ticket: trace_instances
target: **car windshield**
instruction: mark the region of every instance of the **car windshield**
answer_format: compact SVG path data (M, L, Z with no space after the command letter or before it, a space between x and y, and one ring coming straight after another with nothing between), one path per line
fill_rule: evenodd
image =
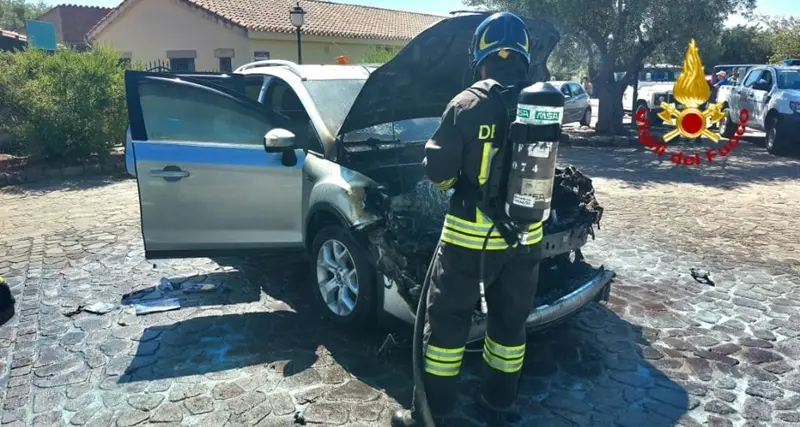
M361 142L371 139L390 142L392 141L413 142L427 141L437 128L440 121L440 117L432 117L428 118L423 118L403 120L391 123L385 123L354 131L349 132L343 137L344 142Z
M326 79L324 80L306 80L303 83L317 108L327 128L333 133L338 131L352 106L356 97L367 79Z
M639 75L639 81L650 82L671 82L676 81L680 73L680 69L647 69L640 72Z
M800 89L800 70L782 70L777 72L777 84L778 88L785 89Z

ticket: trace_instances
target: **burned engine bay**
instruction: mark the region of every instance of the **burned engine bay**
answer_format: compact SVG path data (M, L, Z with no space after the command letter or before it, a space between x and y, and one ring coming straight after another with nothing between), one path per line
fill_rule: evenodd
M444 192L437 190L425 176L421 162L424 156L424 143L392 143L369 141L363 144L350 144L340 152L340 163L350 169L359 171L381 185L365 189L365 209L382 219L357 231L368 241L376 255L376 270L396 283L403 298L412 309L416 306L429 263L438 241L452 191ZM598 228L604 210L596 200L592 181L573 166L556 169L550 217L544 224L545 240L558 233L578 234L594 238L594 226ZM546 258L541 265L537 304L555 300L575 289L597 270L584 262L579 249Z

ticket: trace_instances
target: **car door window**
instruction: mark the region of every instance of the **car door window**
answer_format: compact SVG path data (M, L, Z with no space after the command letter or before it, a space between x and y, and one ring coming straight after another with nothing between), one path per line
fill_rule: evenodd
M572 95L567 84L565 84L561 86L560 90L565 97L571 97Z
M571 83L569 84L572 95L576 97L581 96L585 94L585 92L581 86L575 83Z
M772 74L770 70L764 70L759 80L760 81L765 82L763 87L762 90L770 90L772 87L774 82Z
M762 70L751 70L748 74L743 84L745 88L746 87L751 87L756 83L762 72Z
M262 90L265 83L265 77L261 75L248 75L244 77L244 89L245 95L249 98L254 100L259 101Z
M298 147L318 152L321 152L321 144L308 114L301 101L294 90L284 81L278 78L273 78L271 83L266 92L264 102L271 109L289 118L290 122L288 130L295 134Z
M147 138L152 141L170 141L262 145L265 134L275 127L266 112L250 107L231 98L195 85L177 84L150 79L142 82L138 88Z

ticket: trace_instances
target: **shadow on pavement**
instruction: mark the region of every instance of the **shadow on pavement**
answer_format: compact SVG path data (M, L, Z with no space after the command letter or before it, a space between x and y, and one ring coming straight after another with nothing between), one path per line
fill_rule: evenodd
M559 150L559 157L561 162L572 164L592 178L604 178L620 180L633 187L646 187L653 184L676 183L685 183L727 189L734 189L751 184L800 178L800 160L795 156L774 156L768 153L763 146L763 139L755 136L745 135L740 144L726 157L714 157L712 163L708 163L705 157L705 151L712 147L712 143L669 145L668 151L682 151L687 154L699 153L703 164L696 166L676 165L670 161L668 154L660 158L643 147L565 147Z
M152 285L137 289L135 293L150 294L144 298L137 296L128 297L124 294L120 300L120 304L124 305L141 303L145 304L151 301L160 301L167 298L178 298L181 309L194 308L206 306L217 306L256 302L260 300L261 288L248 283L241 271L234 270L214 272L188 276L169 276L165 277L170 281L174 289L173 291L165 291L158 289L158 280ZM215 284L220 285L219 289L208 291L186 293L182 292L182 287L189 284Z
M99 176L67 178L55 178L37 182L8 186L0 188L0 193L16 194L18 195L44 193L59 191L82 191L105 186L133 178L125 172L120 172L116 173Z
M242 260L236 264L251 283L260 283L269 300L267 311L190 318L174 324L151 326L144 330L136 353L120 378L119 383L184 378L188 381L229 380L236 385L214 391L222 393L232 387L271 393L292 393L296 405L314 402L369 401L377 399L379 389L403 405L409 405L412 393L410 340L407 333L400 334L399 345L386 354L378 351L386 335L375 331L348 332L322 319L311 305L305 260L293 257ZM656 331L645 331L623 320L607 307L593 304L569 321L549 331L530 337L518 408L524 418L519 425L571 426L576 425L606 425L662 427L672 426L692 405L686 391L666 376L651 360L676 370L682 364L659 361L663 354L649 346L647 338ZM480 352L467 355L461 387L463 426L481 425L471 403L479 384L477 377L482 361ZM348 373L357 379L350 381Z

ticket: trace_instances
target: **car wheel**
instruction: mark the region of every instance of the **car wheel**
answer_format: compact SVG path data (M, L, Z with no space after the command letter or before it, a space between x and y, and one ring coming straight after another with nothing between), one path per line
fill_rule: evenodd
M735 132L736 128L736 124L731 120L730 116L730 112L727 108L724 112L725 116L719 123L719 132L722 137L729 138L733 136Z
M580 122L580 125L585 126L590 126L592 118L592 113L591 108L587 108L584 112L583 117Z
M774 155L783 154L787 144L787 138L781 129L778 115L770 115L766 121L766 132L765 145L768 152Z
M373 264L369 262L368 253L346 229L336 226L322 228L314 239L311 252L312 269L312 290L316 303L327 318L340 325L364 327L375 323L371 321L376 313L375 298L375 276Z

